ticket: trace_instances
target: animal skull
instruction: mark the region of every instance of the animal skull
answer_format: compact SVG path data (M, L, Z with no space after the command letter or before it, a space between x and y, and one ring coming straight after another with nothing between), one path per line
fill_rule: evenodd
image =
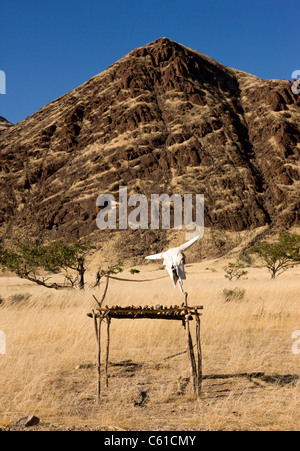
M179 283L179 288L183 293L183 282L186 278L185 269L184 270L185 260L185 256L184 251L194 244L194 243L200 239L200 236L198 236L180 246L176 248L169 249L168 251L158 254L147 256L146 259L150 260L154 260L163 259L163 263L173 282L175 289L178 281Z

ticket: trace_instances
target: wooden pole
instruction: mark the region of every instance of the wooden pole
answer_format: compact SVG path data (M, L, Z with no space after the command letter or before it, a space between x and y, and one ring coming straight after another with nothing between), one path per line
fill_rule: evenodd
M197 398L199 399L201 394L202 386L203 375L202 366L202 357L201 338L201 334L200 336L201 329L200 316L196 310L196 332L197 352L198 367L197 376Z
M99 320L98 332L97 351L97 402L99 405L101 393L101 330L102 320L103 320L100 315Z
M94 322L94 326L96 339L97 347L97 362L96 366L97 370L97 403L99 403L100 399L101 388L100 379L101 373L100 375L101 365L101 350L100 345L101 323L101 319L99 316L99 329L98 327L97 318L96 314L94 310L92 310L92 315Z
M187 343L186 345L188 357L190 365L190 371L194 395L196 395L197 391L196 390L196 385L197 371L195 357L193 347L192 337L191 336L189 322L189 313L188 310L185 318L185 322L187 338ZM185 306L188 307L187 299L188 295L189 294L185 293L184 292Z
M110 330L111 318L109 317L107 317L107 338L106 353L105 368L105 372L106 386L107 388L109 384L108 381L108 366L109 356L110 338Z
M102 306L102 302L103 303L107 293L109 282L109 276L107 273L106 278L106 283L105 287L104 292L101 299L99 303L100 307Z
M107 275L106 278L106 283L105 287L104 292L100 301L94 296L96 295L93 295L93 297L96 301L98 305L99 308L101 308L103 302L106 296L108 288L109 282L109 275Z
M98 326L97 321L96 314L94 310L92 310L92 315L94 322L94 326L96 339L96 343L98 343Z

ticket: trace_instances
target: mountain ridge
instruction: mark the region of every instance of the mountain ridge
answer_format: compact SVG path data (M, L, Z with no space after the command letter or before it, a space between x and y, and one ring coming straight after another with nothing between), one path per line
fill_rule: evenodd
M1 115L0 117L0 132L1 132L7 129L12 126L14 125L3 117Z

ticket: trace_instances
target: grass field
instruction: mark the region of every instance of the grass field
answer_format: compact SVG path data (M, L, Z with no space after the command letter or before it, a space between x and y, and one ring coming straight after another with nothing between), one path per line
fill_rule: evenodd
M170 321L136 320L112 321L110 384L108 389L103 386L103 397L100 407L95 403L96 387L96 346L92 320L85 315L96 305L92 295L100 296L101 288L87 288L84 292L47 290L16 278L3 275L0 279L0 329L6 334L6 355L0 355L0 427L9 427L20 417L31 413L41 418L41 429L75 427L79 429L130 430L298 430L300 425L300 355L292 353L292 333L300 328L300 268L291 269L273 282L265 269L250 268L247 280L229 281L224 277L224 259L187 265L187 279L185 286L191 305L203 304L202 329L203 363L204 379L201 400L194 402L189 384L182 392L178 392L178 379L190 376L186 353L166 360L168 356L185 350L185 332L180 323ZM157 281L137 284L111 281L106 301L107 305L132 305L181 304L182 300L179 290L174 290L168 278ZM141 273L134 276L125 271L122 276L139 279L157 277L165 273L153 263L140 269ZM236 287L246 290L243 299L226 302L222 290ZM142 408L134 404L139 398L139 391L147 391L146 403ZM92 283L92 274L87 280Z

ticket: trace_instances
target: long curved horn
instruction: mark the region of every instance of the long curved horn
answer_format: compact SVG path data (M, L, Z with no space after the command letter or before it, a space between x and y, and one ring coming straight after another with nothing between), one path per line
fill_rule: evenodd
M163 257L162 253L158 254L152 255L145 257L145 258L149 260L158 260L163 258Z
M200 236L198 236L180 246L179 249L182 251L184 251L194 244L194 243L200 239Z

